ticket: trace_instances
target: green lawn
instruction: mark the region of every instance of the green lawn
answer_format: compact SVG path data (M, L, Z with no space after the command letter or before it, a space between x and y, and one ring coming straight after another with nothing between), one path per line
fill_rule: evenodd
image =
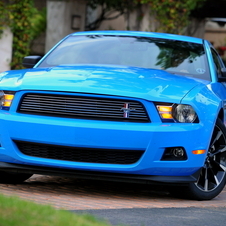
M77 215L65 210L57 210L50 206L45 205L41 205L31 202L22 200L16 197L7 197L0 194L0 226L59 226L110 226L107 223L96 220L93 216L89 215Z

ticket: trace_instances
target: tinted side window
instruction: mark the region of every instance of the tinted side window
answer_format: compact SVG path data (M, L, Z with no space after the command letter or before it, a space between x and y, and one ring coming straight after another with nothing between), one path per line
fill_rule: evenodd
M221 69L223 66L220 59L219 58L218 54L214 51L216 50L211 49L212 54L214 62L216 68L217 74L221 76L222 74Z

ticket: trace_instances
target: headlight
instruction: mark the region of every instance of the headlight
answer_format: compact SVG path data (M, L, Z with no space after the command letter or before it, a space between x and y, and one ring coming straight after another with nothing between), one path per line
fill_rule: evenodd
M167 105L163 103L163 104L158 105L156 106L162 121L167 122L173 122L190 123L195 122L196 118L197 120L197 115L195 111L192 106L188 105L178 104L180 105L173 104Z
M181 105L177 105L173 110L173 118L177 120L179 122L187 123L191 123L195 121L197 117L197 115L195 111L192 106L188 105L179 104Z
M14 93L9 92L11 93L0 91L0 101L1 99L0 104L1 109L5 110L9 110L10 107L14 97Z

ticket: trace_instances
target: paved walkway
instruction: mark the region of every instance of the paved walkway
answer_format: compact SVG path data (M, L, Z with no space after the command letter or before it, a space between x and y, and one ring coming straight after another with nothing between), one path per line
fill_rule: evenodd
M178 199L171 196L164 188L159 186L154 188L149 185L139 185L110 182L85 180L50 176L35 175L22 184L18 184L14 185L10 184L0 184L0 193L5 194L3 195L17 196L21 198L43 204L49 204L57 208L63 208L69 210L107 209L136 208L166 208L175 207L179 208L188 207L226 207L226 187L224 190L218 197L210 201L197 201Z

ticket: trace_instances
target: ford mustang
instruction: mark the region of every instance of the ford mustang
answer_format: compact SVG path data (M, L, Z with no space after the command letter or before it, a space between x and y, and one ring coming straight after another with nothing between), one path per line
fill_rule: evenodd
M21 183L33 174L58 175L95 179L165 184L172 185L171 192L184 194L191 199L202 200L209 200L220 194L226 182L226 69L219 55L209 41L197 38L177 35L146 32L120 31L91 31L70 34L53 47L45 56L26 56L22 62L26 69L8 71L0 73L0 183Z

